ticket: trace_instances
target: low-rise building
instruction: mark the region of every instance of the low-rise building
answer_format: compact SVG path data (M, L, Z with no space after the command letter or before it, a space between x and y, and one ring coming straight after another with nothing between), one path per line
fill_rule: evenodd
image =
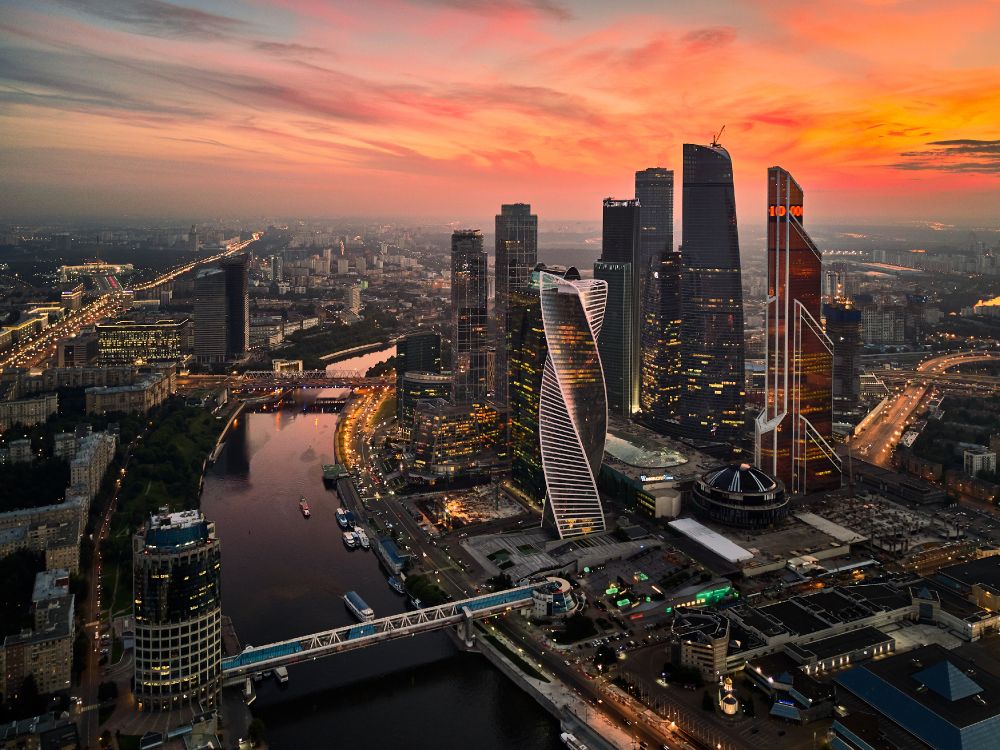
M59 340L57 344L57 366L61 368L65 367L78 368L91 366L97 361L99 350L98 338L96 334L87 334L81 333L76 335Z
M85 389L86 414L101 415L115 413L147 413L164 402L172 394L174 378L171 372L160 371L143 375L130 384L114 386L99 386Z
M97 494L105 473L115 454L117 439L107 432L89 434L78 441L75 458L70 462L70 487L86 496L89 502Z
M74 597L69 592L69 573L65 570L48 570L37 574L32 597L33 627L17 635L7 636L4 641L4 693L8 695L18 692L27 676L32 676L40 693L51 693L67 690L70 686L74 629Z
M54 393L45 393L40 396L0 401L0 431L5 431L15 424L20 424L26 426L33 426L45 422L50 416L58 411L58 395Z
M177 361L193 350L193 327L190 319L185 317L180 319L164 319L151 321L122 320L112 323L98 324L96 328L99 342L99 362L103 365L111 366L134 365L154 361Z
M81 746L76 724L70 719L49 713L0 725L0 750L79 750Z

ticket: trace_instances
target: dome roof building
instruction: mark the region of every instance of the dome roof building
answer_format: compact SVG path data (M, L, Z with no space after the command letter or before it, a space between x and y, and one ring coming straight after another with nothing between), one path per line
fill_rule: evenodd
M783 483L747 463L715 467L695 481L691 497L697 514L711 521L734 527L756 529L772 526L784 519L788 514L790 508Z

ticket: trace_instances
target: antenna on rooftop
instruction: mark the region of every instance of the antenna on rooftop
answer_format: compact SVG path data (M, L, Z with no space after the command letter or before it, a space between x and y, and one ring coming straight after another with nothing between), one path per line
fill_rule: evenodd
M716 147L720 145L719 140L726 127L724 124L719 131L713 135L712 140L712 144L711 142L712 147Z

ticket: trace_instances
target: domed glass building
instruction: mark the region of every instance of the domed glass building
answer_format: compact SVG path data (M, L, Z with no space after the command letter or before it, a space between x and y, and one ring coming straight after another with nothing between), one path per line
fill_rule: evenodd
M712 469L695 482L691 496L696 513L711 521L730 526L752 529L766 528L780 522L788 515L789 507L783 483L767 475L762 471L745 463Z

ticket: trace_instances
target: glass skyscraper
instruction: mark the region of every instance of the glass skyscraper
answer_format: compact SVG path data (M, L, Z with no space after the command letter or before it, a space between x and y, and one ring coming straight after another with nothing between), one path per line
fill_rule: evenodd
M659 167L652 167L635 173L635 197L639 205L640 227L639 242L640 248L639 255L640 267L644 271L663 255L673 251L673 229L674 171Z
M512 353L523 344L518 338L522 332L519 319L520 309L526 304L530 304L531 290L531 274L537 263L537 216L532 214L529 204L502 204L501 213L495 216L495 312L497 336L495 367L494 398L499 405L508 404L511 378L510 363Z
M485 402L487 391L487 258L480 230L458 230L452 234L451 267L451 312L453 331L452 354L452 370L454 378L453 401L457 404L481 404Z
M645 422L658 431L665 432L669 422L675 421L682 384L681 357L681 302L680 293L682 270L680 253L668 252L653 262L648 276L643 299L643 326L641 340L640 402Z
M640 239L640 207L636 200L616 200L608 198L603 203L602 256L594 265L594 278L606 281L608 288L605 321L598 341L607 389L608 408L612 412L627 418L639 410L639 358L641 302L639 276L641 262L639 257Z
M832 412L833 346L820 324L822 272L822 256L803 227L803 191L789 173L778 166L768 170L767 260L768 274L765 407L755 421L755 461L762 469L781 480L789 491L798 494L840 487L840 460L832 446Z
M542 523L554 529L562 539L605 530L605 522L596 483L603 459L608 416L602 367L596 339L600 335L607 296L607 285L598 279L580 280L577 273L567 272L566 278L542 271L540 275L540 302L548 351L543 370L539 418L540 448L547 490Z
M740 258L731 157L718 143L708 146L685 144L683 148L682 297L682 330L681 361L683 381L678 413L680 432L688 437L729 442L743 435L745 401L744 334Z
M441 356L441 335L434 331L423 331L407 335L399 339L396 345L396 378L397 400L397 417L404 426L408 428L410 420L405 418L404 412L403 383L406 373L440 374L442 369Z

